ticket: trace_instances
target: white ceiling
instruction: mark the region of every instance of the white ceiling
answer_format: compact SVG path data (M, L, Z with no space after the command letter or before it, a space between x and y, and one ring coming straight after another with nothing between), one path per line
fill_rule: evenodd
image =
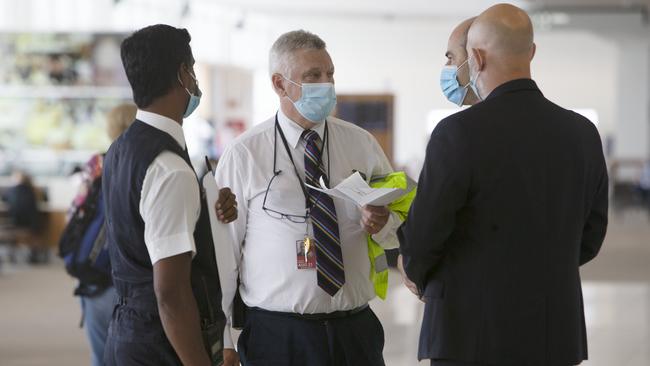
M492 5L504 1L474 0L189 0L190 4L203 5L209 3L214 6L224 7L251 14L252 13L284 16L301 15L314 16L359 17L381 17L395 16L438 17L473 14ZM510 3L521 6L526 5L526 0L515 0ZM125 2L143 0L121 0Z
M588 7L628 7L638 5L643 5L647 6L650 5L650 1L646 0L528 0L527 2L536 4L544 6L555 6Z
M291 14L307 14L320 15L324 14L358 16L433 16L468 15L475 14L496 3L508 2L528 10L559 9L567 8L573 11L597 12L637 10L641 6L650 7L650 0L510 0L493 1L485 0L324 0L218 0L213 3L249 12L293 15Z
M239 27L248 19L257 19L259 23L292 20L301 17L312 17L321 20L335 19L354 22L360 19L415 21L426 22L452 20L476 15L490 6L502 2L509 2L528 10L540 24L554 26L564 25L576 28L593 29L595 23L608 31L615 31L631 22L637 31L640 23L646 32L648 28L650 0L400 0L12 0L0 0L0 31L115 31L130 30L134 27L157 22L165 22L171 24L185 24L189 21L206 26ZM571 16L570 24L565 21ZM580 24L580 18L586 19ZM590 16L581 17L582 13ZM635 17L628 17L631 12Z

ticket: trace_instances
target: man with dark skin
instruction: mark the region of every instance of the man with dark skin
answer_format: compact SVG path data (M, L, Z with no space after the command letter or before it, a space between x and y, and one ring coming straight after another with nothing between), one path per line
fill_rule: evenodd
M105 363L109 365L143 364L152 365L211 365L214 361L208 351L214 343L205 344L202 335L207 325L218 324L216 334L223 333L224 318L220 308L221 297L206 203L201 194L199 184L188 156L182 128L183 120L195 110L199 103L201 94L193 67L194 61L189 43L191 38L186 30L163 25L156 25L139 30L124 40L121 49L122 59L138 108L135 122L113 143L106 156L103 179L107 216L107 235L114 281L120 300L114 312L106 347ZM220 221L228 224L237 218L236 200L229 188L222 188L215 208Z

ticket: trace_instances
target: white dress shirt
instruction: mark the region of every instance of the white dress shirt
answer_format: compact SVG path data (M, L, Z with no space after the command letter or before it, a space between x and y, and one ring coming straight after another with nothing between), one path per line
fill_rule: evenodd
M241 282L239 289L244 303L250 307L257 307L272 311L300 313L325 313L352 309L362 306L375 297L374 287L369 277L371 267L367 247L367 236L361 225L361 208L350 202L334 198L341 243L345 274L345 284L333 298L317 285L317 273L315 269L297 269L296 241L303 240L307 229L313 237L311 225L271 217L262 209L263 199L273 172L275 121L274 117L243 134L228 147L221 158L216 170L217 186L230 187L238 200L238 219L229 225L233 241L229 243L215 243L218 265L225 276L221 276L224 312L229 321L232 313L232 300L236 287L237 274ZM390 164L374 137L366 131L347 122L329 116L327 141L323 149L325 171L330 164L330 186L335 186L356 170L365 173L368 178L392 172ZM272 182L265 207L287 214L305 215L305 198L279 133L275 145L277 156L277 169L283 171ZM278 116L279 123L285 135L300 177L304 181L304 140L300 138L304 129L279 111ZM396 230L402 222L392 213L385 227L372 237L385 248L397 248ZM228 325L224 340L225 348L233 348ZM325 124L319 124L314 129L323 140Z
M195 173L187 163L178 155L169 151L165 151L158 155L148 167L143 182L139 210L145 225L144 239L152 264L162 259L188 252L196 253L194 238L195 226L200 214L199 186ZM182 126L173 120L160 115L144 111L138 109L136 119L168 134L185 150L186 146Z

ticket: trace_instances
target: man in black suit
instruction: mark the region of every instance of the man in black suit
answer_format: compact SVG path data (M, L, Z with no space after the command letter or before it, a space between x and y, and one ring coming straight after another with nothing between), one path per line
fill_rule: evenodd
M599 135L595 126L586 119L547 100L530 77L530 64L535 52L531 20L525 12L511 5L497 5L482 13L474 22L467 36L471 85L481 102L440 122L432 133L419 183L418 193L407 220L399 232L405 271L426 304L420 339L418 359L432 359L432 365L532 365L575 365L588 358L579 266L596 257L604 238L607 224L608 178Z

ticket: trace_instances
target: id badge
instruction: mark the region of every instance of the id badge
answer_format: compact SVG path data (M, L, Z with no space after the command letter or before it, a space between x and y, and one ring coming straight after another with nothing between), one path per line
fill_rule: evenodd
M297 267L299 269L312 269L316 268L316 259L314 243L314 239L308 236L301 240L296 241Z

